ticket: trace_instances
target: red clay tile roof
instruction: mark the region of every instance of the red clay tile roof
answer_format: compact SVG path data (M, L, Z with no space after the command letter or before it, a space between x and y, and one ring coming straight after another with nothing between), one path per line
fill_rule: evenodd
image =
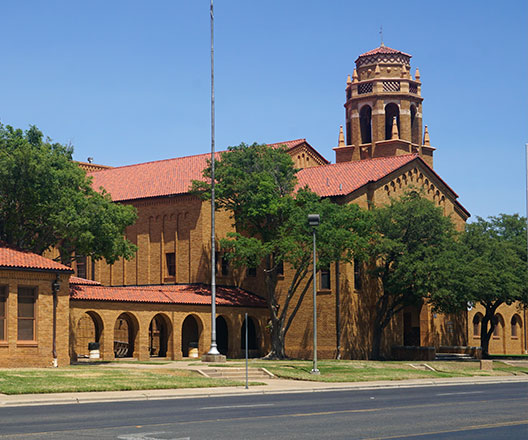
M413 161L418 161L448 189L456 199L458 195L429 165L420 158L418 154L410 154L406 155L371 159L333 164L303 169L297 174L298 180L297 189L307 185L313 191L322 197L341 196L349 194L370 182L374 182L395 171L407 164ZM469 217L470 213L455 199L455 202Z
M268 146L272 147L276 147L284 145L288 150L302 144L307 142L305 138L301 138L303 139L298 139L289 141L273 143L272 144L268 144Z
M303 187L307 185L321 197L337 196L349 194L370 182L378 180L419 157L415 154L406 155L349 162L338 163L303 169L297 174L298 180L298 187Z
M115 287L100 286L77 284L72 284L70 288L70 299L76 300L119 301L128 302L151 303L207 305L211 304L210 286L203 284L195 284ZM225 287L217 286L216 295L216 305L223 306L266 307L266 302L263 298L236 287Z
M114 201L121 201L164 196L188 193L192 180L202 180L202 170L207 167L207 161L210 157L210 153L203 154L117 167L88 173L93 178L93 187L98 190L101 186L109 193ZM305 138L296 140L274 143L269 146L286 145L288 150L306 142ZM219 158L221 152L217 152L215 157Z
M192 180L201 180L203 170L207 165L207 161L210 157L210 153L125 166L89 173L93 179L93 186L96 190L102 187L111 194L113 201L121 201L188 193ZM219 158L220 151L215 156Z
M379 46L379 47L359 55L358 59L365 56L369 56L379 54L401 54L405 56L412 57L412 55L403 52L398 50L396 50L386 46Z
M73 276L71 276L69 280L70 285L74 284L77 285L101 285L101 283L97 281L87 279L79 277Z
M0 246L0 268L28 269L50 271L73 272L71 268L60 263L31 252L18 250L7 246L4 244Z

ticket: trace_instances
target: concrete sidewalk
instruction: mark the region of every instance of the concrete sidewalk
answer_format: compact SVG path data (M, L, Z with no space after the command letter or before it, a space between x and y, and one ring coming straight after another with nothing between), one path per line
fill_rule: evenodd
M389 388L401 388L433 386L471 385L501 383L528 383L528 376L490 376L486 377L473 377L426 379L416 379L392 381L380 381L345 383L330 383L275 379L262 380L267 385L251 386L247 390L242 386L234 387L198 388L105 392L52 393L48 394L0 395L0 407L68 404L77 403L91 403L117 401L174 399L181 398L195 398L268 394L319 392L344 390L369 390Z

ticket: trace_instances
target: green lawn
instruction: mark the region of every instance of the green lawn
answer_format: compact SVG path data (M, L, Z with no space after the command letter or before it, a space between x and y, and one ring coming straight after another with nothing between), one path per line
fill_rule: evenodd
M350 382L384 380L393 380L429 378L464 377L479 376L528 374L528 367L513 367L497 361L494 362L494 371L481 371L479 362L444 362L438 361L425 362L436 371L432 371L421 367L424 363L417 361L413 362L393 361L365 361L325 360L317 362L321 375L311 375L312 362L292 360L278 361L250 360L249 367L263 367L278 377L288 379L329 382ZM213 366L219 367L224 366L243 367L245 362L231 361L226 364L218 364ZM421 369L412 368L411 364L416 366Z
M43 393L66 392L139 390L214 387L225 386L242 385L242 383L223 379L208 379L192 371L180 370L152 369L112 368L106 368L102 366L79 366L81 365L55 369L10 369L0 370L0 393L9 394Z

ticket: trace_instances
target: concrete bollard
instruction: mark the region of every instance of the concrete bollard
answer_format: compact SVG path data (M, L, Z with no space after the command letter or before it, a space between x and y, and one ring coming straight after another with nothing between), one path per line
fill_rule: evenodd
M491 371L493 370L493 361L491 360L480 360L480 370Z

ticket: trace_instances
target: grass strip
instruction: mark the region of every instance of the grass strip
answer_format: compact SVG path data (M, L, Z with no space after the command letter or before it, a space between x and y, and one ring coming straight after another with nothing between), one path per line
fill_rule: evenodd
M223 379L211 379L203 377L193 371L154 369L145 370L137 369L76 366L54 369L10 369L0 370L0 393L7 394L78 392L140 390L214 387L241 386L242 382ZM260 383L251 383L255 385Z
M324 382L352 382L386 380L395 380L429 378L469 377L476 376L511 375L528 374L528 368L508 365L504 363L494 361L494 371L481 371L479 361L472 362L440 361L423 362L419 361L358 361L336 360L325 360L317 362L321 375L314 375L310 374L313 365L311 361L288 360L280 361L272 361L255 359L250 361L249 366L253 368L265 368L279 378ZM243 362L233 361L225 364L213 364L212 367L234 367L243 368ZM425 368L420 368L425 363L437 371L432 371Z

